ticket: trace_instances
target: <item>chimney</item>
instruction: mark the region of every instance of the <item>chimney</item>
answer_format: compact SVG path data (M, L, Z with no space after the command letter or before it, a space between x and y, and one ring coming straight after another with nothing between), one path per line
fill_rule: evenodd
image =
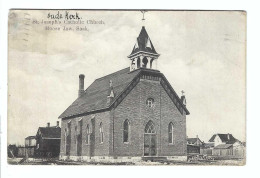
M227 137L227 139L230 140L230 134L228 132Z
M57 127L59 127L59 121L57 121Z
M50 122L48 122L47 125L47 127L50 127Z
M85 75L84 74L80 74L79 77L79 86L78 97L81 97L84 93L84 81Z

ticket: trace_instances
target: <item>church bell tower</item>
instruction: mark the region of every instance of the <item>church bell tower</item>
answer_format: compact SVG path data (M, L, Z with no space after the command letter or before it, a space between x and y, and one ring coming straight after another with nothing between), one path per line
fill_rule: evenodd
M159 55L156 51L148 34L144 26L143 26L139 35L137 38L136 43L131 53L128 57L130 60L130 71L132 71L141 68L153 69L157 69L157 60L159 56Z

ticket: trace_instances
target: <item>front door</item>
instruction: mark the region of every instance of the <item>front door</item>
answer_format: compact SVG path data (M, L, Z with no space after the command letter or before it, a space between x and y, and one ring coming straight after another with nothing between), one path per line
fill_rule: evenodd
M151 121L149 121L146 126L145 128L144 141L144 156L155 156L156 154L156 134L153 122Z

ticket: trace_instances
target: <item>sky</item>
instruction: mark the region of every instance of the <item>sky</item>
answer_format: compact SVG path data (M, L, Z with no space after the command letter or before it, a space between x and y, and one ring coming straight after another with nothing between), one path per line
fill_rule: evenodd
M246 62L246 13L237 11L148 11L145 15L145 19L143 23L141 11L70 11L71 15L77 12L82 21L93 20L98 22L102 20L103 24L96 24L64 25L64 19L60 19L61 24L49 25L41 24L42 20L46 22L54 20L47 18L48 14L57 14L57 10L38 11L34 10L15 10L9 12L8 51L8 143L24 144L24 137L36 134L38 127L43 126L50 122L51 126L56 124L59 115L78 97L78 74L85 74L85 89L96 79L129 66L129 61L127 57L131 52L142 27L145 27L156 50L160 55L158 62L158 68L166 77L180 97L183 89L187 100L187 107L191 114L187 116L187 137L198 137L207 142L214 133L232 133L238 140L245 141L246 137L246 120L245 116L246 102L245 98L246 86L245 74ZM60 27L60 31L52 30L45 30L45 26L54 27ZM86 27L88 31L76 31L76 26ZM70 27L75 31L63 31L63 26ZM60 14L65 14L65 11L59 11Z

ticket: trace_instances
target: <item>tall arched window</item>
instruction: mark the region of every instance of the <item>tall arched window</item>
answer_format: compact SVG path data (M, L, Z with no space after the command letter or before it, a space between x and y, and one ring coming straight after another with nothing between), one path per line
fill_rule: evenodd
M145 129L145 133L155 133L155 130L154 125L152 121L149 121L146 125Z
M157 146L156 137L156 132L154 123L150 120L146 125L145 127L144 142L144 156L155 156L156 154L156 144Z
M77 126L75 126L75 130L74 139L76 145L77 143L77 129L78 131Z
M123 142L129 142L129 121L127 120L125 120L123 126Z
M104 139L103 125L101 121L99 129L100 133L100 143L103 143Z
M86 130L87 134L86 139L86 144L90 144L90 130L89 125L88 123Z
M173 144L173 125L171 122L168 127L168 140L170 144Z

